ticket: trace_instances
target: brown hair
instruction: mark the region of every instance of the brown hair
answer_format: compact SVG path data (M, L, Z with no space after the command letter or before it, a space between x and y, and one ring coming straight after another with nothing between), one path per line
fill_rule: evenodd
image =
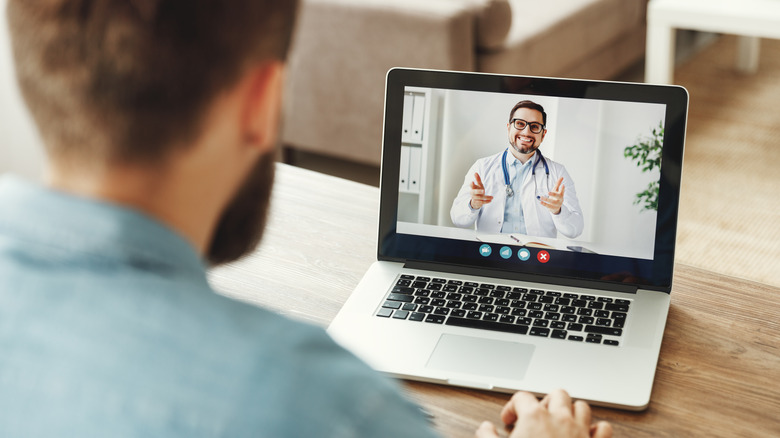
M543 107L539 104L530 100L524 100L519 102L514 106L510 112L509 117L509 122L511 123L513 117L516 110L520 108L527 108L538 111L542 114L543 121L543 125L547 126L546 124L547 115Z
M209 103L221 92L237 81L248 62L286 59L297 7L297 0L9 0L7 11L20 87L50 154L56 159L157 162L173 149L184 147L200 134L198 127Z

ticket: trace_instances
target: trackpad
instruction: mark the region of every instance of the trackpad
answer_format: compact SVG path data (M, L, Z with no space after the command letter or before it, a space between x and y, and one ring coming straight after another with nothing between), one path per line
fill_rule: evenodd
M448 334L442 334L426 366L433 369L513 380L523 379L536 346L522 343Z

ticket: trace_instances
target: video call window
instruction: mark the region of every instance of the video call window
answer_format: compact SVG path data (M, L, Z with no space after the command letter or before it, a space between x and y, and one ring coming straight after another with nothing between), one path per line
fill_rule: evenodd
M649 260L653 258L657 213L658 182L660 178L660 148L663 143L666 105L616 101L407 87L405 94L397 233L519 246L538 247ZM517 102L530 101L544 108L546 120L540 130L539 121L515 117L510 125L510 113ZM538 148L529 165L511 164L513 157L502 154L514 146L521 148L530 145ZM493 200L477 209L472 209L464 192L470 191L474 182ZM557 193L563 202L556 218L542 202L552 192ZM511 193L507 189L507 172L512 176ZM477 219L472 221L473 210L482 210Z

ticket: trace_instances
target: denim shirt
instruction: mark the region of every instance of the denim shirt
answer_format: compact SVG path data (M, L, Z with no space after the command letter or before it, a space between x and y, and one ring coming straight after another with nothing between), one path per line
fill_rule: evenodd
M274 313L218 295L208 286L204 262L185 239L159 222L131 209L61 193L5 176L0 179L0 436L7 437L245 437L429 437L435 435L419 408L402 398L395 381L380 375L333 342L322 329L287 319Z

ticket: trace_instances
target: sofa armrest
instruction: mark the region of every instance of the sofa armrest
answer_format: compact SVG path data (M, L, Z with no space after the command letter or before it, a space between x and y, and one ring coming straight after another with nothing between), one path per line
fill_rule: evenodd
M381 151L385 76L388 69L397 66L461 70L472 70L475 64L475 48L473 6L466 2L445 0L303 0L289 62L282 139L285 144L293 147L371 164L379 164Z

